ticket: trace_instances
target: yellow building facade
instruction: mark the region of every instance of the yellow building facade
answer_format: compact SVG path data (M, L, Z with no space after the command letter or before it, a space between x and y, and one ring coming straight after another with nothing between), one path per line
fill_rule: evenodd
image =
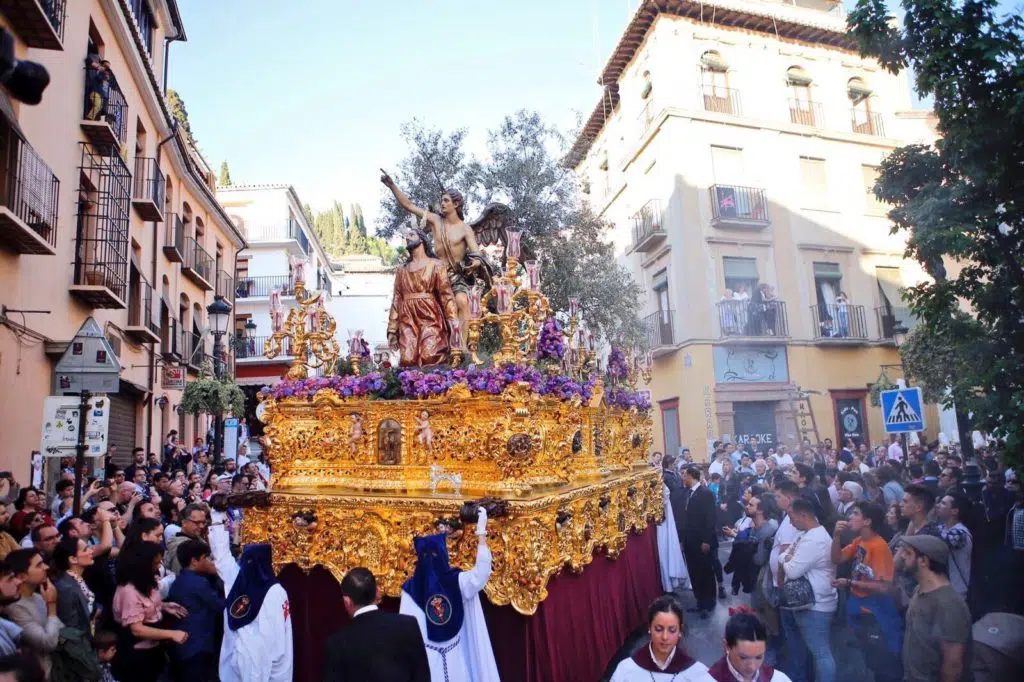
M926 276L916 262L904 259L904 237L891 234L886 209L869 191L884 156L902 144L934 141L934 120L930 113L912 110L909 83L861 57L846 35L841 4L827 0L724 0L667 2L643 1L600 76L604 93L567 158L593 208L610 222L621 259L644 289L643 307L654 358L655 449L672 452L687 446L701 460L715 439L796 445L803 439L881 443L885 440L881 411L870 405L869 390L883 372L894 379L901 376L893 332L914 325L900 293ZM936 409L926 408L929 438L938 432Z
M30 453L40 447L43 400L56 392L54 366L85 318L94 317L113 347L122 368L118 394L112 394L109 443L123 462L136 445L157 453L168 430L176 428L187 438L206 433L206 423L180 411L182 389L174 383L179 371L191 380L213 349L206 308L218 296L233 303L235 255L246 243L215 199L213 172L175 124L165 97L167 61L172 45L186 38L175 0L0 1L0 25L14 37L17 57L44 64L52 79L40 105L27 106L0 92L0 138L6 162L0 172L0 301L6 307L0 325L0 434L5 446L0 454L0 469L11 469L21 481L27 478ZM89 93L89 76L101 61L112 74L100 107Z

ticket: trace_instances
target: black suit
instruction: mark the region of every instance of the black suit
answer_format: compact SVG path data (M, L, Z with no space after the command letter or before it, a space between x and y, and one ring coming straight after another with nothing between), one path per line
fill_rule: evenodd
M715 522L717 509L712 491L701 484L694 490L686 492L684 502L685 525L680 531L682 546L698 608L706 610L712 610L715 604L716 584L713 565L714 555L717 547ZM709 545L709 552L701 551L704 544Z
M375 610L358 615L352 622L327 639L323 678L323 682L430 682L430 672L423 639L416 621L413 617Z

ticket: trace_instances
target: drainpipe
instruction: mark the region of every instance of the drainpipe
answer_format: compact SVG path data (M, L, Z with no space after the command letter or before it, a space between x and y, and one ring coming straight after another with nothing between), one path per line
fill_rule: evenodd
M146 421L147 426L146 433L146 453L151 452L153 426L152 422L153 416L153 407L155 399L156 379L156 353L154 344L149 351L148 385L150 396L146 409L147 416ZM153 298L155 299L157 280L157 253L160 247L159 232L159 224L155 220L153 224L153 248L151 263L151 285L153 289ZM177 132L177 123L172 121L171 134L159 142L156 149L155 160L156 167L159 168L162 146L174 138ZM165 40L165 61L168 43ZM165 69L165 84L166 82L166 67ZM154 314L151 308L150 315ZM155 300L152 305L157 305Z

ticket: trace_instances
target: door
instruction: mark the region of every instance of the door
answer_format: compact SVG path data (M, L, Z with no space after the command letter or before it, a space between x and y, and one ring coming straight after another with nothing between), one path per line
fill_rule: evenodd
M678 398L666 400L659 402L661 410L664 441L664 454L669 454L678 455L681 445L678 404Z
M776 402L765 402L757 401L753 402L733 402L735 437L737 444L748 444L754 436L758 437L765 448L777 446L777 432L775 415L776 409Z
M117 464L126 465L130 462L132 449L136 446L136 409L137 403L133 395L109 394L110 406L110 412L108 434L108 444L117 446Z

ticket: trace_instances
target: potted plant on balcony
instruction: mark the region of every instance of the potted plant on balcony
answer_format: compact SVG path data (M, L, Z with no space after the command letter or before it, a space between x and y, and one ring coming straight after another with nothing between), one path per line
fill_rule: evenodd
M202 413L213 415L223 415L227 414L245 416L245 395L239 386L229 379L218 380L214 375L212 364L209 360L202 362L199 378L187 383L184 390L182 401L182 407L186 413L194 415Z

